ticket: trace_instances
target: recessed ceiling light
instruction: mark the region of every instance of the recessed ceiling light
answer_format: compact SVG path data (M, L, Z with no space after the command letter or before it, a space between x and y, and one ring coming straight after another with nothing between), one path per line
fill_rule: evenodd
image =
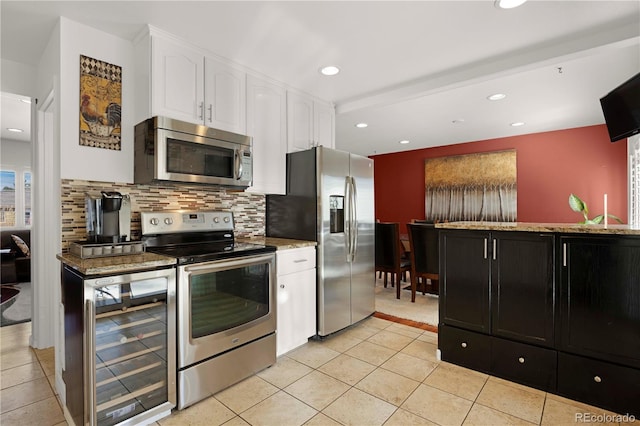
M7 128L7 130L11 132L22 133L23 131L22 129L14 128Z
M364 128L368 127L368 124L363 122L355 124L355 127L360 128Z
M327 66L320 69L320 73L327 76L332 76L337 74L341 71L340 70L338 67L334 66Z
M513 127L517 127L525 125L525 123L523 122L514 122L510 124Z
M501 100L505 98L506 98L506 94L500 93L495 93L497 94L493 94L487 97L487 99L492 101Z
M495 0L494 4L496 8L505 9L510 9L515 8L525 3L527 1L525 0Z
M402 140L398 142L401 144L408 144L411 142L408 140Z

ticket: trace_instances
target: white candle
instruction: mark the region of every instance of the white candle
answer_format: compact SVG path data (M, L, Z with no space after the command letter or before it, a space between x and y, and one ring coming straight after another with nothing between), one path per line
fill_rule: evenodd
M608 224L608 214L607 210L608 206L607 194L605 192L604 197L604 227L607 228Z

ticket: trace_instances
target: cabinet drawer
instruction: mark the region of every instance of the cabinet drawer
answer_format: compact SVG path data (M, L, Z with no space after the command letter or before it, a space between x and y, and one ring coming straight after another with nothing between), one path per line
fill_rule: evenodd
M547 391L554 391L556 387L557 359L557 351L546 349L526 344L514 342L497 338L493 338L491 352L491 372L495 375L519 383Z
M284 275L301 271L314 268L316 267L316 254L315 247L308 247L304 248L284 250L276 251L277 265L277 275Z
M632 414L636 417L640 417L640 370L616 365L559 352L558 357L558 393L569 398L581 401L622 414Z
M441 351L442 360L483 372L489 372L490 362L491 337L481 334L459 329L453 327L441 325L439 328L438 346Z

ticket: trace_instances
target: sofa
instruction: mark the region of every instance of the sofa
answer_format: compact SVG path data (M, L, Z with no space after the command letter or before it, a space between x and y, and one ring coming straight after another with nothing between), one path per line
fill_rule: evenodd
M27 256L11 236L14 235L18 236L26 245L29 250L31 246L30 239L30 230L2 230L0 233L0 247L2 250L1 257L0 284L6 284L30 281L31 262L30 253Z

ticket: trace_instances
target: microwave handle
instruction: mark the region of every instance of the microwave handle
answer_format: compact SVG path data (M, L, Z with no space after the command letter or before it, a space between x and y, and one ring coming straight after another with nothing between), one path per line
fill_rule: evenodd
M241 158L241 153L238 149L234 150L234 160L235 178L236 180L240 180L242 176L243 168Z

